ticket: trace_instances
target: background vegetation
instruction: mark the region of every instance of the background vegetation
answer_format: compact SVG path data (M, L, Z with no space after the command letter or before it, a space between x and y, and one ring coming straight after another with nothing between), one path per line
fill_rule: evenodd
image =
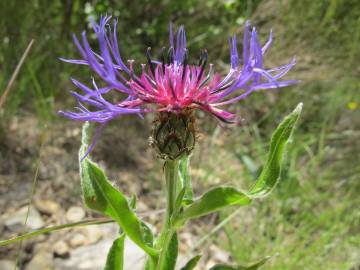
M148 46L158 49L167 44L167 25L169 21L186 26L191 55L194 60L201 48L207 48L212 63L225 70L228 62L227 36L235 32L241 35L245 19L250 18L259 29L264 41L270 28L274 30L275 40L267 59L267 64L282 64L296 54L298 63L290 77L303 80L298 86L278 91L256 93L235 108L244 119L241 126L221 128L205 117L201 117L200 125L203 135L194 158L194 181L198 182L197 188L223 182L232 183L239 186L250 185L257 175L265 158L267 146L271 132L282 117L299 102L304 102L304 113L287 155L287 160L282 182L270 198L240 212L229 221L227 217L230 213L224 212L215 220L217 224L225 220L220 230L213 233L204 230L199 232L205 243L215 240L221 246L231 252L233 260L240 263L255 260L265 254L278 254L264 269L355 269L360 268L360 193L360 115L359 111L360 97L360 3L356 0L333 0L315 1L277 0L177 1L163 0L123 1L107 0L102 1L88 0L13 0L0 2L0 96L4 89L21 55L33 37L35 44L20 73L2 111L0 137L5 140L9 123L13 117L37 116L40 125L32 128L51 127L55 122L64 121L56 115L57 109L72 106L74 102L66 92L72 88L68 80L72 75L86 82L92 76L86 69L59 62L58 57L63 56L71 58L78 55L71 40L71 33L78 33L88 28L89 17L107 13L120 17L119 30L120 44L123 54L141 63L145 61L144 52ZM0 143L1 155L6 155L8 149ZM124 128L119 124L115 129L121 132ZM138 130L137 136L148 136Z

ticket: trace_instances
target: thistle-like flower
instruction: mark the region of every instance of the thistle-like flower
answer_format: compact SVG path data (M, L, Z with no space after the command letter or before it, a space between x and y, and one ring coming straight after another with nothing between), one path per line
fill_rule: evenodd
M142 74L135 74L133 67L134 60L128 60L126 65L120 53L116 31L117 22L115 18L112 30L109 23L111 16L100 17L100 24L91 21L99 43L99 53L94 52L90 46L84 31L80 42L74 34L74 42L82 56L81 60L73 60L61 59L66 62L89 66L102 80L102 87L98 87L93 78L93 87L91 88L72 78L72 82L84 93L72 92L79 104L76 112L66 111L59 111L62 115L75 120L97 122L103 125L112 119L124 114L136 114L140 116L149 112L158 112L159 114L155 122L151 142L159 156L165 159L177 159L185 155L189 155L194 147L196 138L193 111L199 109L211 114L223 122L229 123L236 122L236 115L224 110L223 106L234 103L246 97L254 91L288 86L298 81L292 80L278 81L296 64L294 59L289 64L269 69L265 69L263 65L263 57L272 42L272 32L264 46L260 45L255 27L250 31L250 23L246 23L243 42L242 61L241 65L237 45L237 39L235 35L229 39L230 51L230 69L227 75L223 77L215 71L211 63L207 69L208 55L206 50L201 51L198 64L189 64L188 59L188 51L186 47L186 39L184 27L180 26L174 41L173 26L169 24L169 49L163 48L160 59L153 59L150 54L150 48L146 51L147 64L141 64ZM103 97L110 91L116 91L120 94L117 103L110 102ZM90 152L100 132L97 132L92 144L87 151ZM86 108L85 104L92 108Z
M215 71L211 63L207 69L208 55L206 49L201 52L198 64L189 64L184 26L180 26L174 41L173 26L169 24L169 49L163 48L160 59L156 60L150 57L150 48L146 51L147 64L141 64L142 70L141 74L135 74L133 67L134 60L129 60L125 63L119 51L118 42L116 31L117 22L115 18L112 30L109 23L111 16L100 17L100 24L91 22L99 43L100 53L94 52L88 42L85 31L82 34L81 43L74 34L74 41L81 55L82 60L73 60L61 59L66 62L83 65L87 65L104 81L104 87L98 88L94 80L92 89L72 78L72 82L84 93L70 92L78 101L77 112L59 111L62 115L75 120L105 123L114 118L124 114L141 114L151 112L166 112L178 114L188 110L198 109L208 112L225 122L232 122L236 120L236 115L224 110L223 106L242 100L254 91L288 86L297 82L296 80L289 80L279 81L295 64L294 58L289 64L265 70L263 63L263 56L269 48L272 41L272 33L270 32L269 38L265 45L261 47L255 27L251 32L249 22L246 23L243 42L242 59L241 65L237 45L237 39L235 35L229 39L230 49L230 69L227 75L223 77ZM107 101L104 97L109 91L119 91L119 102L113 103ZM84 104L89 105L92 109L86 108Z

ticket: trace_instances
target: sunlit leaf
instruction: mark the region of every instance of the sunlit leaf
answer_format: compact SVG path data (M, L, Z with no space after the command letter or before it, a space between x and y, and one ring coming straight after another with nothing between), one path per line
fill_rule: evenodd
M152 246L152 234L149 228L138 218L129 205L128 199L109 182L103 170L95 163L87 157L80 162L81 181L82 185L84 200L87 207L98 211L114 219L120 226L129 238L147 253L152 256L156 256L158 252ZM82 146L80 150L80 157L82 157L88 145L88 124L85 124L83 130L83 135Z
M268 256L263 259L255 263L251 264L247 266L231 266L220 264L214 266L209 270L256 270L260 268L262 266L269 260L270 256Z
M265 166L258 180L248 193L242 192L230 187L220 187L214 188L207 192L188 206L180 213L173 218L174 226L181 226L189 219L196 218L219 210L222 208L233 205L246 205L250 204L252 199L265 196L269 194L279 180L281 169L281 165L284 154L286 144L287 144L296 124L301 112L302 104L300 103L293 112L282 121L273 134L270 145L269 155Z
M288 143L297 121L301 113L302 109L302 103L299 103L293 112L286 117L279 125L273 134L271 140L269 152L267 160L263 169L255 185L251 188L250 193L252 197L264 197L268 195L272 190L275 186L279 180L281 171L281 167L286 145Z
M184 266L179 270L193 270L197 264L201 257L201 255L198 255L194 257L187 262L185 266Z
M185 194L185 187L181 189L177 196L175 203L175 213L177 213L180 209L182 205L184 196Z
M179 162L179 177L182 184L182 186L185 190L185 191L182 202L186 205L192 203L193 197L193 192L191 178L189 171L189 166L191 155L187 156L184 156Z
M122 234L119 238L114 241L107 256L106 264L104 270L123 270L124 258L124 248L125 234Z
M180 226L187 220L193 218L199 217L219 210L225 207L235 205L247 205L251 202L251 198L244 193L232 187L217 187L208 191L198 199L186 208L178 215L174 218L174 222L175 226Z
M177 235L178 234L174 233L167 248L164 265L162 266L161 270L173 270L175 269L178 253L178 242Z
M130 199L129 202L130 207L134 210L136 209L137 199L137 198L136 194L133 194Z

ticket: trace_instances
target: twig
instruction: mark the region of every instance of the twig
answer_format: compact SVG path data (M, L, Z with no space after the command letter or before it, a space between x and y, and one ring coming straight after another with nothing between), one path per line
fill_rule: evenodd
M115 221L109 218L95 218L74 223L62 224L44 228L23 234L24 235L17 236L10 239L0 241L0 247L15 243L21 241L28 239L32 237L47 233L64 229L68 229L78 227L86 226L103 224L115 222ZM160 210L150 211L139 213L139 216L143 218L149 216L156 214L160 214L164 212L164 208Z
M34 39L32 39L28 45L22 56L13 73L3 93L0 97L0 111L5 101L12 86L20 70L20 69L24 62L34 42Z

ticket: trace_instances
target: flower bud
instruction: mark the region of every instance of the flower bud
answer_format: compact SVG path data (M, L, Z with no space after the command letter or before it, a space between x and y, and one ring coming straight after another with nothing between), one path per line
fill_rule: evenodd
M159 156L164 159L168 158L172 160L178 159L185 155L189 155L192 151L194 147L195 143L195 137L194 118L192 115L192 111L187 110L179 113L167 112L161 112L158 117L158 118L154 123L153 135L150 139L152 145Z

